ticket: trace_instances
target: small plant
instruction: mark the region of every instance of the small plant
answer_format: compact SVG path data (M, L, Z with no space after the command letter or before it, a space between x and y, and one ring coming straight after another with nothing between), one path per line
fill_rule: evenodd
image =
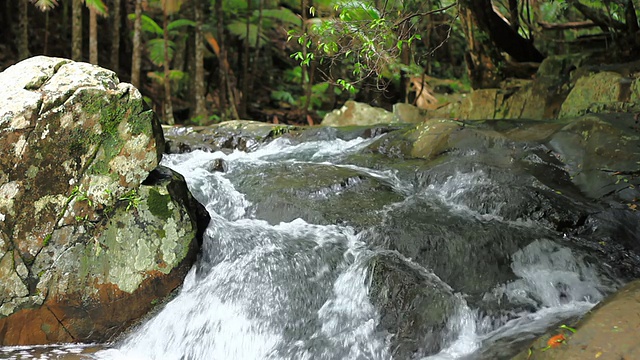
M121 196L118 200L123 201L127 201L128 203L126 209L126 211L130 210L131 207L135 207L137 209L140 203L141 199L141 198L137 192L138 191L134 189L129 191Z
M75 186L72 191L68 199L68 201L70 201L75 198L77 202L78 201L87 201L89 206L93 208L93 202L89 197L87 193L80 190L78 186Z
M271 131L271 135L275 138L283 135L289 132L290 130L291 129L287 126L275 126Z
M49 244L52 237L52 234L48 234L44 237L43 242L43 246L47 246Z

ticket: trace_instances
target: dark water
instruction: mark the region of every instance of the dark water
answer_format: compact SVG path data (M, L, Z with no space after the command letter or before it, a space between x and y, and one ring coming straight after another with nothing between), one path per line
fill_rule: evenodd
M281 138L251 153L235 152L231 154L199 152L166 156L163 163L184 175L192 192L213 216L205 235L202 257L189 274L180 293L157 314L117 344L106 345L100 350L73 347L0 349L1 358L196 359L495 359L511 357L523 342L568 319L580 316L621 284L605 262L588 254L557 226L580 218L580 205L533 178L509 172L508 167L465 163L434 172L398 162L372 160L364 149L374 140L334 138L296 143ZM208 171L215 159L225 160L227 172Z

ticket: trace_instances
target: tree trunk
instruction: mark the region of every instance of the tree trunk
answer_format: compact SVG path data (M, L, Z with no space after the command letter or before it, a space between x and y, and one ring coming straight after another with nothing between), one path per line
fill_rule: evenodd
M141 20L142 12L142 0L136 0L135 5L135 12L134 29L133 40L132 59L131 82L133 86L139 89L141 84L140 83L141 60L142 50L141 32L142 32Z
M499 70L499 64L504 63L505 60L490 41L488 37L478 31L476 20L470 9L461 7L460 10L460 21L468 46L467 52L465 54L465 60L467 64L468 75L473 89L494 87L498 86L502 76Z
M545 57L535 48L531 42L521 36L498 16L494 11L490 0L465 0L460 2L462 8L466 8L470 10L473 17L479 30L487 35L497 48L509 54L515 61L522 62L541 62Z
M18 37L17 35L18 43L18 56L21 61L29 57L29 40L28 31L29 27L28 20L28 0L20 0L18 4L19 9L18 14L19 18L18 27Z
M307 100L310 100L310 95L311 89L308 85L311 79L310 79L308 66L303 62L301 65L301 86L306 98L303 111L303 119L307 120L308 114L308 107ZM307 22L308 0L301 0L302 26L302 34L306 35L307 31ZM308 50L306 44L302 44L302 53L303 61L306 61L308 54ZM306 91L309 90L309 93Z
M89 16L90 14L89 23L89 32L90 30L89 39L89 50L90 52L89 61L91 64L98 65L98 48L97 25L97 11L93 7L89 7Z
M224 25L223 21L224 15L222 7L222 0L216 0L215 5L215 14L217 18L217 22L218 42L220 49L218 60L219 60L219 84L218 88L219 96L219 103L220 121L226 121L226 97L227 75L225 63L226 55L226 50L223 39L224 39Z
M73 0L72 7L72 52L71 56L73 60L78 61L82 61L82 0Z
M195 20L196 24L195 31L195 78L193 79L194 89L194 94L195 106L194 117L202 119L207 118L205 98L205 83L204 60L204 42L203 29L204 15L203 4L201 0L196 0L194 3Z
M49 33L50 26L49 15L49 11L45 11L45 30L43 44L43 55L48 55L48 51Z
M122 22L121 15L121 0L113 0L113 15L112 36L111 57L110 61L112 70L117 73L119 69L120 42L120 30Z
M251 21L252 10L251 5L252 1L248 1L247 4L246 27L246 32L247 36L245 37L244 46L243 62L242 77L242 96L239 111L241 118L247 118L247 104L250 97L249 90L249 78L250 56L250 37L249 37Z
M264 0L259 0L258 18L257 25L257 33L255 46L255 50L253 64L251 71L251 76L249 80L249 88L253 89L254 80L258 75L258 67L260 51L260 38L262 35L263 10L264 8Z
M173 115L172 98L171 89L170 72L169 43L169 34L168 30L169 16L166 7L163 10L163 29L164 51L164 59L163 63L164 71L164 102L163 107L164 119L165 123L172 126L175 122Z
M519 21L518 2L517 0L509 0L509 14L511 24L510 24L512 29L517 32L519 29L520 25Z
M545 57L534 47L531 42L521 36L495 13L490 0L462 0L460 4L460 14L462 27L468 43L469 52L465 55L473 88L492 87L497 86L498 82L506 76L506 59L501 55L501 51L507 52L517 62L541 62Z

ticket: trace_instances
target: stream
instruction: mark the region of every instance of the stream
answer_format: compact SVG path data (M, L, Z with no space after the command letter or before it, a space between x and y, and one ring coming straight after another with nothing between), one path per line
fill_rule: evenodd
M427 171L409 164L371 159L366 149L375 139L343 139L327 135L301 141L280 138L249 152L198 152L164 155L163 164L184 175L193 194L208 210L212 219L205 234L201 256L188 275L179 293L157 312L115 344L101 346L1 347L0 358L21 359L85 358L90 359L509 359L538 334L580 316L623 284L605 263L577 245L576 239L550 225L546 217L566 210L556 191L526 175L507 171L508 167L471 161Z

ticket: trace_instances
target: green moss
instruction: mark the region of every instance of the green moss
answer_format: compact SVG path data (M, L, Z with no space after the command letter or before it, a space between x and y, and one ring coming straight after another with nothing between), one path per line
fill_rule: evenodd
M156 235L160 238L166 238L166 231L163 229L158 229L156 230L155 231Z
M149 196L147 202L149 210L152 214L166 221L170 216L171 218L172 213L168 206L171 199L170 195L161 195L156 189L150 189Z
M43 246L47 246L49 243L52 237L52 234L47 234L43 240Z

